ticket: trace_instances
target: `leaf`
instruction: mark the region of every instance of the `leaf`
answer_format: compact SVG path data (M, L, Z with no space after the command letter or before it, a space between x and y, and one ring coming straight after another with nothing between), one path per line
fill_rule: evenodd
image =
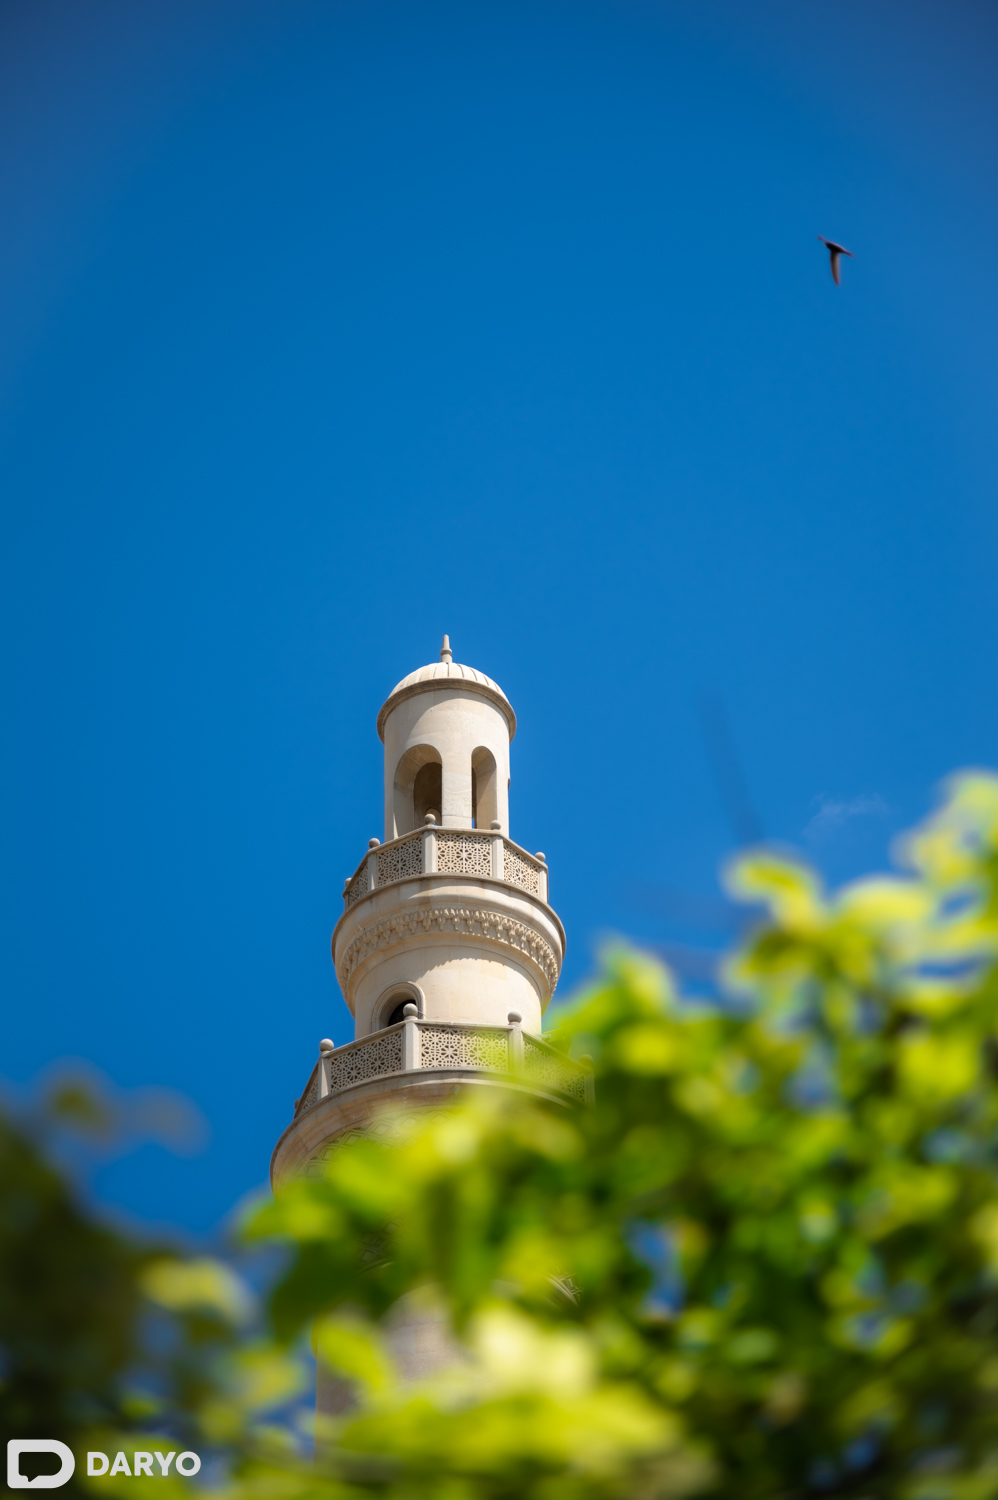
M185 1261L164 1258L149 1264L141 1278L142 1289L151 1300L172 1311L178 1312L209 1311L234 1324L246 1324L253 1318L256 1300L243 1281L225 1263L209 1258L202 1258Z

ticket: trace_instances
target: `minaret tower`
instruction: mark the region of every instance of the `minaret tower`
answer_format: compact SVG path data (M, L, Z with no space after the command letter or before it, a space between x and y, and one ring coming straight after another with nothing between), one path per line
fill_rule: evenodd
M509 757L517 719L502 689L484 674L453 662L447 635L438 661L409 674L393 689L378 715L377 728L384 745L384 840L371 839L368 852L343 888L344 911L332 935L335 972L355 1022L355 1041L339 1047L324 1039L309 1082L272 1156L274 1185L322 1160L345 1135L368 1127L373 1114L390 1102L440 1108L467 1087L516 1087L566 1103L587 1098L591 1083L585 1070L541 1039L542 1018L554 991L565 951L564 929L548 902L548 868L543 854L530 854L509 838Z

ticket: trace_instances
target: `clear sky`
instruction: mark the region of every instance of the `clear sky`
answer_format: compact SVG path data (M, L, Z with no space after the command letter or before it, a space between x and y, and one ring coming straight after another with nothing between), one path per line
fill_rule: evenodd
M22 1085L59 1057L88 1058L118 1086L165 1085L194 1099L212 1126L208 1148L191 1159L149 1145L100 1172L98 1192L127 1213L206 1231L259 1182L323 1035L351 1035L327 951L343 881L382 826L377 709L392 685L452 639L456 657L498 679L516 708L510 831L550 858L553 900L570 934L563 993L584 979L604 932L699 949L722 941L727 917L712 901L720 859L748 825L812 855L835 881L885 862L892 834L922 814L950 769L996 761L998 11L962 0L695 0L653 3L320 0L5 0L0 13L0 442L2 658L3 956L0 1073ZM836 289L818 233L854 250Z

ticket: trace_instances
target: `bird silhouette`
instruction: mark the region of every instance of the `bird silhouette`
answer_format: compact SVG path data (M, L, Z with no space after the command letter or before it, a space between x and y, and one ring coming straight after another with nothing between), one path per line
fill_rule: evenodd
M819 235L818 239L828 248L830 255L830 268L833 279L837 286L841 284L840 277L840 258L843 254L855 259L854 255L844 247Z

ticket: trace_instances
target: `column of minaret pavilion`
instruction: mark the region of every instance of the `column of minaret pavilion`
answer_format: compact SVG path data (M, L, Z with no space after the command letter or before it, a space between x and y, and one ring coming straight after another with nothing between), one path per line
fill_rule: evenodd
M384 840L371 839L368 851L344 886L344 909L331 939L335 971L355 1024L355 1040L338 1048L324 1039L312 1075L272 1156L274 1185L319 1162L347 1134L364 1128L382 1106L392 1102L443 1108L456 1092L471 1087L517 1087L562 1103L585 1099L592 1084L585 1070L541 1039L542 1017L554 991L565 951L564 929L548 902L548 868L543 854L530 854L509 838L509 757L517 719L499 685L476 670L454 663L446 635L439 660L408 675L392 691L377 717L385 768Z

